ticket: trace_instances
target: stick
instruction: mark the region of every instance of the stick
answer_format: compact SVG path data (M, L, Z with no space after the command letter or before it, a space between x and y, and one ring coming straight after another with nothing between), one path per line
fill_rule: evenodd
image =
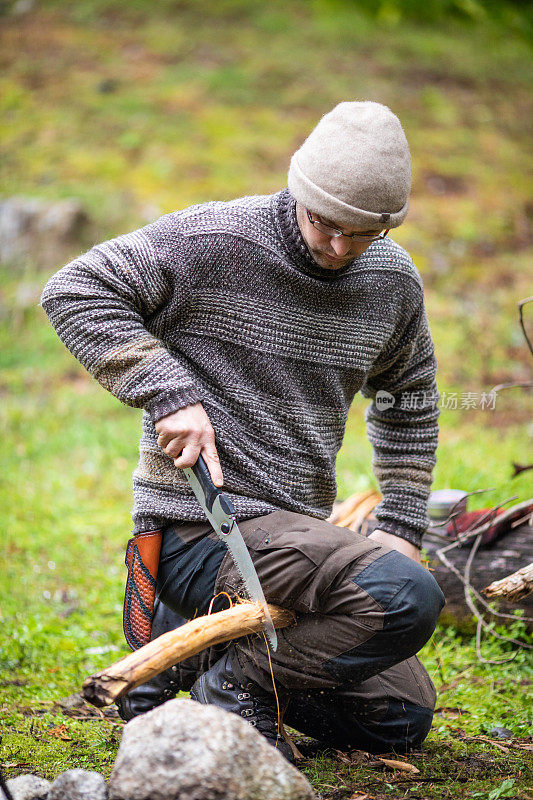
M489 597L501 597L511 602L518 602L533 591L533 562L525 567L500 580L492 582L487 588L483 590L485 595Z
M374 501L369 507L370 511L381 499L381 495L377 492L371 489L363 492L353 494L344 501L335 506L333 512L328 519L328 521L340 527L348 527L348 522L354 513L358 511L362 504L369 500Z
M348 515L336 523L340 527L345 527L355 532L359 530L363 522L366 518L379 502L381 498L377 493L373 493L371 496L361 501L357 507Z
M82 695L86 701L98 707L110 705L114 700L179 662L211 646L257 632L262 630L263 611L260 604L245 602L236 605L229 609L192 620L180 627L164 634L105 669L85 679L82 689ZM294 624L295 617L293 613L277 606L268 605L275 628L281 628Z

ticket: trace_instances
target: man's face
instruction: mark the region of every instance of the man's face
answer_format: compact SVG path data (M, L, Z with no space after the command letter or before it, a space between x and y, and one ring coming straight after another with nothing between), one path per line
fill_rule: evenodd
M316 229L309 220L306 209L298 202L296 206L297 220L301 234L307 247L316 263L324 269L337 270L345 266L356 258L362 255L372 242L358 242L345 236L331 237ZM372 231L353 229L348 230L337 224L332 220L323 218L316 214L312 214L313 218L349 234L370 234L377 235L380 231Z

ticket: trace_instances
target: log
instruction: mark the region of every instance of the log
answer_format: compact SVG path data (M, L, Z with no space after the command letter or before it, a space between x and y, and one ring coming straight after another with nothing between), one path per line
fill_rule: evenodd
M484 589L484 593L487 597L494 598L503 598L512 603L516 603L530 594L533 590L533 562L529 565L511 574L500 580L492 582L489 586Z
M103 670L85 679L82 688L82 695L86 701L98 707L108 706L121 696L177 663L211 646L261 631L264 614L262 606L256 603L242 602L229 609L194 619L173 631L167 632ZM267 605L275 628L287 627L295 622L295 616L292 612L273 605Z
M472 566L470 580L472 586L481 593L492 582L502 579L502 575L509 574L522 569L533 561L533 529L528 525L522 525L509 532L490 546L477 551ZM465 601L463 583L437 558L436 551L444 546L445 542L432 540L428 533L424 539L424 545L429 561L428 565L445 595L446 603L441 616L442 621L448 624L461 624L472 620L472 614ZM533 596L524 596L514 605L506 598L498 598L498 610L505 613L511 613L518 608L523 610L527 618L533 617ZM448 559L462 574L471 550L471 542L446 553Z
M521 570L533 561L533 528L526 524L513 529L489 546L478 550L473 563L470 580L471 584L480 593L492 582L499 580L501 576ZM427 560L427 566L436 579L445 596L446 604L441 615L441 621L446 624L457 625L470 624L473 616L465 600L463 583L439 560L436 552L447 543L440 538L433 538L430 531L424 537L423 544ZM527 618L533 618L533 596L525 594L513 604L508 598L498 597L498 610L504 613L511 613L517 608L522 609ZM448 559L462 574L472 547L470 541L463 546L448 551L446 555ZM365 521L366 536L379 526L378 522L368 516ZM528 622L528 628L533 629L532 625ZM499 620L504 625L506 620Z

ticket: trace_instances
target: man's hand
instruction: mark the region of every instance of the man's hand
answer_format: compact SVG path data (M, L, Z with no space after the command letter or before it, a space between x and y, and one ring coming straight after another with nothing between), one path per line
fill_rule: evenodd
M181 469L194 466L200 454L205 460L215 486L222 486L224 481L219 458L215 444L215 433L208 417L201 403L197 402L193 405L189 405L158 420L155 424L155 428L158 434L158 443L166 454L173 458L175 466Z
M398 551L420 564L421 560L420 550L416 546L402 538L376 528L368 537L369 538Z

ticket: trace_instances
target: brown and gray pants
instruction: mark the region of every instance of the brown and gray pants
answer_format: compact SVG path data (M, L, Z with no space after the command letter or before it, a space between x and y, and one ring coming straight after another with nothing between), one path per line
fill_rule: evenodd
M429 676L415 655L430 638L445 600L432 574L409 558L345 528L293 512L279 511L239 523L268 602L297 611L297 625L278 630L278 650L270 655L277 689L289 699L284 721L304 733L323 740L336 747L352 747L381 752L419 747L430 729L436 693ZM175 523L164 530L157 585L159 601L186 620L206 613L213 597L220 593L246 595L231 555L207 523ZM229 649L235 673L272 692L272 680L264 636L253 636L237 640ZM180 665L183 689L214 663L228 645L222 645ZM213 602L213 611L227 607L228 599L220 594Z

